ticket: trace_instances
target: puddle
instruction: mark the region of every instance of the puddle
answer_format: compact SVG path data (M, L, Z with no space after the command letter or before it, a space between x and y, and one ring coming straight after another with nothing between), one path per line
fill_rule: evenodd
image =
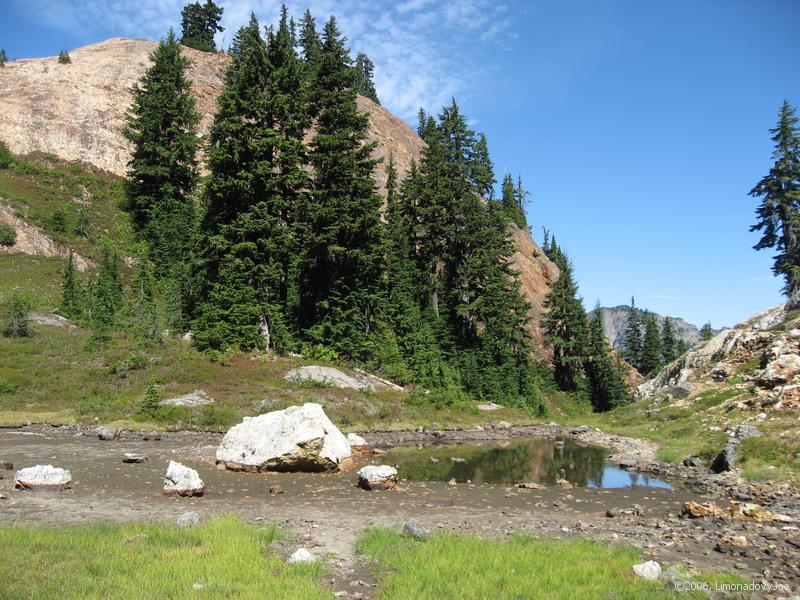
M576 486L607 489L641 487L672 489L672 485L661 480L617 468L607 463L608 449L596 446L583 446L570 441L558 442L546 439L525 439L503 443L481 444L445 444L421 447L397 447L371 462L396 466L400 478L412 481L449 481L500 484L515 484L525 482L533 482L551 486L559 479L564 478Z

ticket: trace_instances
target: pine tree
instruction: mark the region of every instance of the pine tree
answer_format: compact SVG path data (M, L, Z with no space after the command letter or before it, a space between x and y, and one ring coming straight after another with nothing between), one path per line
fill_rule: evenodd
M640 311L636 308L634 298L631 298L631 303L622 354L624 359L632 366L637 369L641 369L642 365L643 345L643 324Z
M321 58L316 80L318 117L315 134L310 145L310 161L313 168L312 193L302 215L300 277L300 322L311 342L331 342L340 355L352 357L363 355L368 335L373 327L382 270L380 198L375 188L374 173L376 162L371 156L375 144L366 142L368 122L366 115L358 111L355 91L352 87L350 59L334 17L325 26Z
M62 49L59 53L58 58L58 64L64 65L65 64L69 64L72 62L70 57L67 51Z
M495 180L494 173L494 167L489 155L488 144L485 134L481 133L476 138L470 157L470 178L475 188L475 192L481 197L488 200L493 198Z
M163 332L165 328L162 321L156 297L156 282L153 272L153 267L145 254L138 257L137 267L131 282L130 294L127 300L128 306L126 307L128 326L140 339L148 343L159 343L163 341Z
M217 33L225 30L219 24L224 9L216 4L211 0L207 0L202 6L198 1L186 5L181 11L182 19L182 35L180 43L191 48L207 52L216 52L214 37Z
M663 352L661 344L661 338L657 322L655 316L651 313L645 312L643 319L644 327L644 335L642 349L641 367L641 372L646 375L651 375L658 371L662 365L662 358Z
M762 231L762 237L754 247L757 250L773 247L777 252L774 258L773 272L784 277L784 292L789 298L789 304L793 307L800 305L800 200L800 133L797 126L798 119L794 108L785 100L780 111L778 126L770 130L775 147L772 157L775 161L768 175L761 179L748 194L755 198L762 198L756 213L759 220L749 231Z
M0 49L0 68L6 67L5 66L8 61L7 54L5 49Z
M133 146L132 157L128 164L128 177L125 184L127 198L126 209L130 213L139 237L150 245L149 256L159 277L173 276L183 267L196 231L196 214L192 194L198 178L196 155L198 140L195 133L200 117L196 110L187 73L189 62L183 54L171 29L166 38L162 40L150 56L152 64L138 83L133 86L133 103L129 112L125 135Z
M206 188L206 214L202 225L203 241L203 291L194 328L196 342L202 349L225 350L229 348L288 350L293 344L287 314L294 277L291 272L293 258L297 253L293 212L298 205L305 205L304 190L308 188L308 178L302 167L305 160L305 147L302 142L307 122L302 85L301 66L293 49L285 7L278 31L269 34L269 45L262 39L258 22L253 14L249 24L237 31L231 51L232 59L226 74L226 86L218 100L218 110L211 132L208 164L211 175Z
M573 278L572 265L563 253L556 257L556 263L560 270L559 278L547 294L544 304L546 311L542 323L547 343L553 348L553 363L555 380L560 390L572 392L584 389L584 376L583 367L588 355L588 333L587 318Z
M681 339L679 339L677 343L677 356L681 356L687 352L689 348L689 347L685 340Z
M115 323L117 314L122 305L123 295L121 280L119 269L120 261L117 251L106 245L103 250L103 254L97 278L92 289L93 295L90 319L93 332L96 338L105 339Z
M29 337L34 333L29 319L33 304L30 297L14 288L9 299L6 320L6 325L4 329L4 336L9 337L17 338L24 337Z
M611 349L604 335L602 310L598 301L594 310L589 326L589 336L590 342L588 359L585 365L591 402L594 410L599 412L606 411L630 402L630 392L619 367L612 355Z
M353 86L358 94L368 98L377 104L381 105L373 82L374 64L370 58L365 53L359 53L356 58L353 70Z
M524 189L522 182L522 175L517 175L517 182L515 190L515 194L517 210L517 219L514 220L520 228L524 229L528 228L525 206L529 203L530 192Z
M154 380L150 380L147 387L146 392L141 402L141 412L147 414L152 414L160 407L160 398L158 393L156 384Z
M709 341L714 335L714 331L709 320L707 323L702 326L699 332L699 336L702 341Z
M505 174L502 185L502 195L501 202L503 210L509 219L519 227L523 229L527 229L527 221L521 200L526 193L521 187L521 180L516 187L510 174ZM545 230L545 236L544 247L547 248L549 241L549 231Z
M80 321L84 319L86 311L86 301L84 289L79 280L77 272L74 263L74 255L71 249L69 255L62 278L62 298L59 306L59 310L62 315L68 318L76 321Z
M426 132L428 121L428 116L424 108L420 107L418 111L418 118L417 133L423 140L426 136Z
M302 55L304 62L304 73L306 82L312 84L316 77L316 74L320 64L322 51L322 41L316 28L316 22L310 11L307 8L300 22L300 28L299 43L302 51Z
M678 355L678 346L671 317L665 317L662 324L661 335L662 352L663 363L668 364L675 360Z

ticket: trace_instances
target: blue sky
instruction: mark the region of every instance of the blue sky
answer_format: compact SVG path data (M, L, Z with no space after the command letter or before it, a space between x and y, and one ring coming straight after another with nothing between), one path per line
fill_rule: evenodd
M366 51L376 63L376 86L384 105L413 123L420 104L434 113L454 95L475 128L486 132L498 175L521 173L534 198L528 216L537 240L544 224L574 259L578 282L588 308L598 299L605 305L627 304L633 294L641 306L700 324L710 319L715 326L734 324L753 313L780 302L780 282L770 276L771 253L751 250L757 236L748 232L757 203L746 194L769 168L772 149L768 134L783 98L799 105L800 3L795 0L682 0L642 2L628 0L544 2L472 0L379 2L325 0L287 3L297 16L308 6L320 21L334 12L355 51ZM179 28L182 0L4 0L0 42L11 58L41 56L118 36L159 38L170 25ZM225 32L218 37L226 42L253 9L263 23L275 19L280 2L270 0L223 0Z

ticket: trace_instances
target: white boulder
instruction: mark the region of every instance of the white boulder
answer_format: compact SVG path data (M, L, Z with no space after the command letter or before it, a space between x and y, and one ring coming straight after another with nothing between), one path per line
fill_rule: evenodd
M174 461L170 461L165 475L163 491L165 495L189 497L198 496L202 496L205 491L205 487L197 471Z
M65 469L54 467L51 465L37 465L35 466L18 470L15 474L15 488L21 490L46 491L61 491L71 486L71 472Z
M347 439L328 418L319 404L309 403L300 406L295 406L247 419L227 431L216 453L217 464L222 464L228 469L240 471L335 471L349 466L351 449Z
M633 566L633 571L636 576L646 580L656 580L661 576L662 569L659 563L654 561L648 561Z
M323 366L306 366L293 369L284 376L287 381L313 383L340 388L359 389L373 389L374 386L369 382L350 376L335 368Z
M362 489L369 490L387 490L396 488L397 478L397 470L391 466L385 465L376 466L372 465L361 468L358 472L358 484Z
M197 389L192 392L181 396L168 399L161 400L159 404L166 405L179 406L196 407L211 404L215 402L214 398L209 397L205 391Z
M354 433L347 433L347 440L350 445L351 450L354 454L365 455L370 455L374 453L373 446L362 437Z
M303 548L299 548L289 557L287 562L290 564L305 563L309 563L314 561L314 557L307 549Z

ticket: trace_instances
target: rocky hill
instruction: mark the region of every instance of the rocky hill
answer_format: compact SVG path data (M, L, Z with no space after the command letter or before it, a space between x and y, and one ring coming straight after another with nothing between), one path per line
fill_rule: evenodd
M615 349L621 349L624 343L626 330L630 314L630 306L621 305L613 307L602 307L604 334ZM677 340L684 340L690 347L697 345L700 340L698 327L679 318L671 317ZM657 321L660 327L665 317L655 313L650 313L655 315Z
M55 57L15 60L0 71L0 135L14 153L21 154L40 152L55 155L64 160L86 163L118 176L125 174L130 148L122 133L126 113L131 101L130 87L142 76L149 64L149 56L157 44L147 40L114 38L71 51L71 64L60 65ZM377 142L376 157L386 157L390 152L401 177L406 173L412 161L419 159L424 142L404 121L366 98L358 97L359 106L369 117L371 140ZM527 231L514 228L512 233L517 250L512 259L521 274L523 292L532 305L530 332L536 341L542 340L538 324L545 293L558 275L558 270L542 253ZM227 57L223 54L205 53L184 47L185 53L191 61L190 75L198 109L203 116L200 126L200 134L208 133L216 107L216 99L222 88ZM380 164L375 176L379 189L384 189L386 178L384 166Z

